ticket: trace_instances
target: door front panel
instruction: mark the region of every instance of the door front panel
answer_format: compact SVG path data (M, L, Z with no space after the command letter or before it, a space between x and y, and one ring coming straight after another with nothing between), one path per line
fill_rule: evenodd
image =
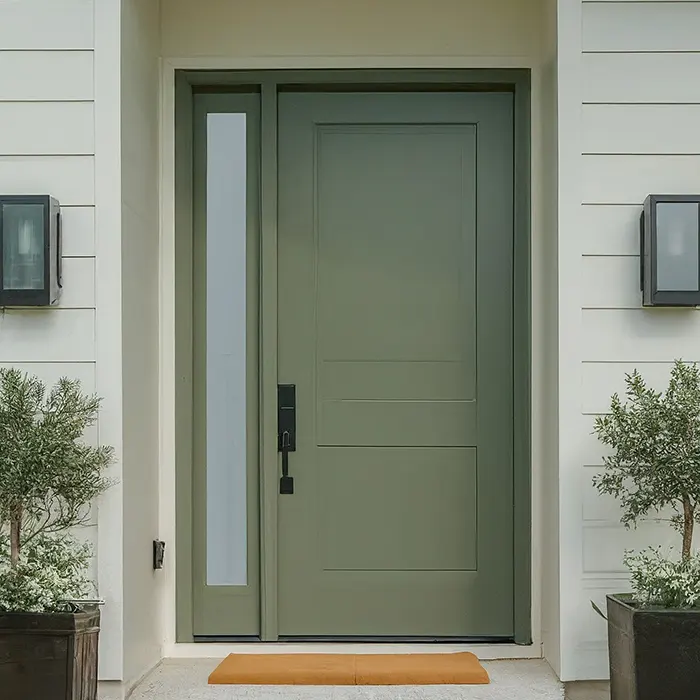
M279 382L297 385L297 445L289 460L295 493L279 496L279 634L287 637L509 637L513 635L513 300L513 115L511 94L423 93L326 94L281 93L279 99L279 199L278 242L279 296Z

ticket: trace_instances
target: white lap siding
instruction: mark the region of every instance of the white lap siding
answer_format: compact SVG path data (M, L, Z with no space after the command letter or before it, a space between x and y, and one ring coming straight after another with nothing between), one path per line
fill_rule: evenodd
M121 360L119 302L120 298L119 139L119 14L114 0L6 0L0 3L0 194L51 194L61 202L63 218L64 291L60 304L52 309L6 310L0 317L0 365L18 367L53 383L62 375L80 379L85 390L104 396L103 408L96 426L86 439L105 442L116 447L117 461L110 475L121 481ZM91 523L75 533L96 545L91 575L100 583L99 595L106 599L100 643L100 678L122 678L121 486L117 485L93 509Z
M63 375L80 379L86 392L95 392L95 277L94 156L95 152L93 7L91 0L25 0L0 3L0 194L53 194L63 205L65 238L64 251L65 287L60 307L48 310L8 310L0 316L0 363L4 366L14 366L40 377L51 385ZM96 544L96 518L90 526L79 531L78 535ZM96 439L96 430L88 438Z
M559 237L561 250L569 251L572 275L560 276L560 292L567 303L560 306L560 319L568 316L572 336L560 338L571 370L566 393L561 394L563 429L577 438L561 452L562 603L563 679L607 678L606 625L591 608L591 599L603 606L606 593L629 589L622 561L624 549L675 541L666 525L646 521L635 531L626 531L619 523L619 508L613 500L599 497L591 485L591 477L600 469L602 450L591 432L595 416L607 410L611 393L624 390L624 374L636 367L659 388L665 384L672 359L700 360L700 312L681 310L641 310L639 287L639 216L643 199L650 193L700 193L700 2L587 2L559 0L580 18L580 33L560 71L559 87L570 101L571 120L560 125L560 138L576 144L559 187L575 192L575 199L561 209Z

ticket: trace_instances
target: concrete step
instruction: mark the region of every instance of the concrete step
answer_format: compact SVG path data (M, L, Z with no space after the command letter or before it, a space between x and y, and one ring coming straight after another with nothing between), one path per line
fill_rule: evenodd
M491 678L491 684L484 686L347 686L339 687L305 686L207 686L207 677L221 659L171 660L164 661L140 683L130 696L130 700L460 700L564 700L564 689L546 662L541 660L485 661L483 663ZM587 700L584 695L575 700Z

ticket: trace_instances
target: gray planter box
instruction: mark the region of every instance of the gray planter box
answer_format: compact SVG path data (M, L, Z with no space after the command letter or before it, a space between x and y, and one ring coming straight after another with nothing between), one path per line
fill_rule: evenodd
M608 595L607 601L609 654L611 683L611 700L690 700L700 697L700 610L656 609L638 609L628 595Z
M97 670L100 611L96 610L91 612L44 614L16 613L0 613L0 697L9 700L97 700Z

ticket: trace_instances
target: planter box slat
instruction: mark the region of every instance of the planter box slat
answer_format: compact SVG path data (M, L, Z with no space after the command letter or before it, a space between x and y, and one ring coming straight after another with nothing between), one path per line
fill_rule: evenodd
M2 696L16 700L97 700L97 658L100 612L96 610L88 612L55 614L0 613L0 685Z

